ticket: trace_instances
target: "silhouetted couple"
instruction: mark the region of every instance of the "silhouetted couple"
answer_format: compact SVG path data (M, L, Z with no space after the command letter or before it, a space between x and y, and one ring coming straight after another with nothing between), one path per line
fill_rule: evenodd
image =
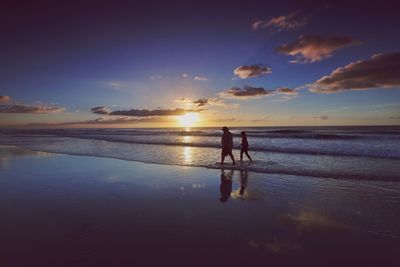
M221 176L220 193L221 195L219 200L223 203L227 201L230 197L232 192L232 183L234 171L232 169L227 172L223 169L221 169ZM240 170L240 187L241 185L239 192L240 196L243 196L246 188L247 186L248 176L248 172L244 170Z
M225 157L229 155L232 160L233 164L236 164L234 157L232 153L233 145L233 136L232 134L227 127L223 127L222 129L223 133L221 141L222 146L221 157L221 164L224 164L224 161ZM248 155L249 145L247 139L246 133L243 131L241 132L242 142L240 146L241 149L240 154L240 161L244 160L243 159L243 154L247 154L246 155L252 163L252 160L249 154Z

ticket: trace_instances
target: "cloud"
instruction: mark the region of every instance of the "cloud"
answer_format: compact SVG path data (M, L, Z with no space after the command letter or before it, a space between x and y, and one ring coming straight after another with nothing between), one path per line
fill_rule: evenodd
M275 92L279 94L283 94L289 96L297 96L298 94L297 90L295 89L285 87L281 87L276 89L275 88Z
M237 67L234 71L234 74L240 78L243 79L258 77L263 75L267 75L272 73L271 68L268 67L261 64L257 64L259 65L251 65L241 66Z
M390 116L389 119L400 120L400 116Z
M319 61L328 58L332 56L333 52L344 47L351 45L359 44L359 42L354 40L350 37L345 36L333 37L324 37L317 35L301 35L296 41L290 44L286 44L279 46L276 50L280 53L292 56L296 58L290 62L293 63L311 63Z
M7 103L11 102L12 98L11 100L11 97L7 96L1 96L0 94L0 103Z
M185 103L190 104L194 106L200 108L198 107L217 106L227 108L233 108L237 107L236 105L232 105L225 103L223 99L219 98L204 98L194 99L185 97L181 97L175 100L175 102L181 103Z
M182 109L179 108L175 109L158 109L154 110L142 109L141 110L137 109L125 110L113 111L108 114L108 115L129 116L142 117L163 116L172 116L183 115L189 112L200 112L204 110L200 109L195 110L191 109Z
M90 111L96 114L109 114L111 111L108 107L104 106L97 106L99 107L94 107L90 109Z
M235 87L233 87L223 92L222 92L218 94L222 97L228 98L245 99L257 98L265 96L270 96L278 94L283 94L285 99L291 99L294 97L298 96L298 91L295 89L284 87L280 87L273 90L269 89L266 89L262 87L258 87L244 86L243 88Z
M312 118L316 119L327 120L329 119L328 115L321 115L319 116L315 116Z
M185 97L182 97L175 99L175 102L182 103L192 103L193 101L193 99Z
M185 73L184 73L180 76L183 78L187 78L189 75Z
M384 54L379 54L373 55L370 59L357 61L336 69L329 75L321 78L309 86L311 91L317 93L331 93L348 90L364 90L374 88L387 88L400 87L400 53L388 53Z
M158 117L138 118L133 118L126 116L122 116L124 117L111 118L113 117L105 117L97 118L93 120L89 120L81 122L68 122L63 124L121 124L136 123L134 124L141 123L162 123L169 122L171 121L167 118L163 117Z
M240 106L238 104L230 103L226 103L223 98L238 99L250 99L259 98L265 96L270 96L278 94L284 95L283 98L291 99L294 97L298 96L298 89L296 88L294 89L286 87L280 87L273 90L271 89L266 89L262 87L254 87L246 85L242 88L238 87L233 87L217 94L221 97L208 98L204 98L194 99L186 97L182 97L175 99L175 102L187 104L197 108L203 107L216 106L227 108L237 108Z
M307 24L307 18L303 17L302 19L298 16L300 12L301 11L297 11L290 14L276 17L269 20L261 20L255 21L252 25L252 29L255 30L263 28L272 28L278 31L289 30L291 30L302 27Z
M194 104L199 107L207 106L208 102L209 104L209 99L207 98L203 98L196 100L192 102Z
M62 112L66 109L65 108L57 106L51 106L41 105L33 106L27 105L18 104L14 105L0 105L0 113L14 113L19 114L17 113L28 114L41 114L54 113L58 113Z
M203 76L196 76L195 75L194 80L201 81L206 81L209 80L205 77Z
M243 88L235 87L233 87L219 94L221 97L228 98L244 99L257 98L273 94L273 90L268 90L262 87L258 87L244 86Z
M227 107L227 105L222 99L218 98L202 98L197 100L196 100L191 103L195 104L197 107L210 106L216 106Z
M116 90L125 90L127 86L126 84L120 82L112 81L111 82L107 82L107 84L111 89Z
M157 80L162 79L165 77L162 75L152 75L148 77L152 80Z
M75 126L88 125L106 125L127 124L150 123L165 123L176 122L170 118L166 117L160 117L138 118L134 118L123 116L125 117L102 117L91 120L79 121L74 121L59 123L33 123L27 124L27 126L36 127L53 127L72 126L77 125Z

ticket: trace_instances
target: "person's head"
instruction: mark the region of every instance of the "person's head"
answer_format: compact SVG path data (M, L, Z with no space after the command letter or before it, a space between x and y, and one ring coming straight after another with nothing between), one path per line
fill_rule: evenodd
M229 129L225 126L220 129L225 133L225 132L229 132Z
M246 137L246 132L244 131L242 131L241 134L242 137Z

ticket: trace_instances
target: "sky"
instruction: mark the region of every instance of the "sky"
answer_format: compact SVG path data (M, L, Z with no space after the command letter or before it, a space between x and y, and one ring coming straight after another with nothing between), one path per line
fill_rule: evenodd
M395 1L266 1L115 1L4 1L0 13L0 127L169 127L216 126L382 125L400 125L400 17Z

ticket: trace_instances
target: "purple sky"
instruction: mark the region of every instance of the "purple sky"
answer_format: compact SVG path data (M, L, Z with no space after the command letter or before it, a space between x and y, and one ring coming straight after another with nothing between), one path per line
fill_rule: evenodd
M278 1L272 5L270 1L196 1L145 1L139 4L134 1L36 1L26 2L6 1L0 10L0 30L2 38L0 45L0 126L17 125L67 126L80 125L113 127L180 126L175 117L190 113L199 114L196 126L231 125L347 125L400 124L400 18L395 1Z

